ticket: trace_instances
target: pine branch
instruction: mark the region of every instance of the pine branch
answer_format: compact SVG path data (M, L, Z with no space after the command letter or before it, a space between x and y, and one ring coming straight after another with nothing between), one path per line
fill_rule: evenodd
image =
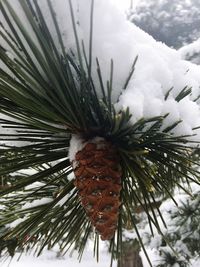
M94 252L98 258L99 235L95 233L85 211L82 206L75 187L73 169L68 157L71 135L77 134L87 141L97 136L102 137L114 145L119 156L123 175L122 182L121 204L117 231L114 238L110 242L110 250L114 258L116 246L119 253L123 252L122 233L129 220L131 227L135 230L144 250L135 215L137 206L147 214L149 224L153 234L154 225L162 235L160 224L157 219L156 212L160 212L156 199L156 195L168 196L175 201L173 197L173 190L176 185L182 188L181 181L194 181L199 184L199 164L193 158L193 153L196 149L197 141L193 147L189 136L175 136L170 132L182 122L178 121L163 130L162 127L168 115L139 120L134 125L130 123L131 114L129 109L117 111L112 100L114 62L111 60L110 79L105 87L102 75L101 67L97 58L95 68L92 64L93 1L91 6L89 58L87 58L84 43L80 42L76 27L73 10L72 1L69 1L76 43L76 53L66 51L52 3L48 1L49 12L56 30L59 46L57 47L37 1L18 0L35 36L31 36L23 22L17 15L9 1L3 0L0 4L1 11L9 27L9 32L0 28L0 35L13 52L14 58L10 58L4 48L0 46L0 58L10 71L0 68L0 112L9 117L0 120L1 127L13 132L0 134L4 144L0 145L0 176L11 176L12 180L8 187L0 188L0 194L3 204L6 209L0 210L0 227L10 224L19 220L19 224L7 230L3 237L4 243L17 237L16 247L21 248L30 243L32 248L38 247L38 256L45 247L52 247L60 241L62 253L74 246L82 256L87 241L91 236L95 237ZM180 101L190 94L191 89L186 87L176 96L176 102ZM91 73L96 68L102 95L99 94ZM129 80L134 73L137 61L136 57L123 89L127 88ZM34 174L22 174L23 170L35 171ZM166 100L173 88L166 93Z

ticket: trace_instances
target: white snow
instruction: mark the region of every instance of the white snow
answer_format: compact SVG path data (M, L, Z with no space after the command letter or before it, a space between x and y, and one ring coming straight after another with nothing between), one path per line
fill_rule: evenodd
M32 254L34 253L28 254L23 254L20 258L20 253L17 253L12 260L9 258L4 261L0 259L0 266L3 267L7 267L9 263L9 267L28 267L26 266L33 267L58 267L56 266L63 267L69 266L78 267L109 267L110 265L110 256L107 251L107 248L104 244L104 246L100 248L100 255L99 262L97 262L95 258L93 256L92 246L87 247L82 259L81 262L79 262L77 253L73 253L73 256L68 253L63 256L60 255L58 247L52 250L45 250L41 256L40 257L36 257ZM112 267L117 267L116 262L114 262Z
M178 50L182 58L185 59L190 60L195 63L200 64L200 38L198 39L192 43L187 45L186 45Z
M75 156L78 151L82 150L85 145L82 138L80 136L76 135L72 135L70 142L70 146L68 154L68 156L71 162L75 159Z
M135 72L126 91L123 92L117 105L118 109L129 107L132 114L132 123L143 117L159 116L166 114L166 103L164 99L166 93L171 87L175 87L169 97L169 100L174 100L178 94L186 85L193 88L193 96L189 96L184 102L180 101L179 103L175 102L177 111L179 113L179 117L184 122L174 130L176 134L189 134L193 133L192 128L200 124L199 109L198 105L192 101L200 92L199 88L200 82L200 68L188 62L181 60L179 53L156 41L154 39L126 20L125 16L112 6L111 1L95 1L96 4L94 12L94 29L93 58L98 57L102 70L104 81L109 79L110 60L113 59L114 63L114 82L113 86L114 90L113 100L115 101L122 89L132 63L137 55L139 56ZM89 9L90 0L85 1L78 1L79 7L79 11L76 15L80 25L82 35L87 47L89 31L89 14L86 15ZM168 122L168 126L178 119L171 114L171 118ZM95 73L93 71L93 77L97 80ZM169 108L167 112L171 112ZM183 105L185 112L183 112Z
M22 210L24 210L28 209L42 205L48 204L48 203L52 202L52 198L49 198L45 197L47 198L38 199L28 203L28 202L24 205L22 206Z
M104 141L104 138L98 137L93 137L95 138L88 140L90 141L85 141L78 135L72 135L70 142L69 152L68 154L70 161L74 163L73 166L74 167L76 166L76 162L74 161L76 153L79 151L80 151L89 143L95 143L99 145L97 146L102 146L101 141Z
M192 262L192 267L199 267L200 265L200 259L198 257L196 260L195 258Z
M11 223L6 225L8 227L13 228L17 226L21 223L25 221L27 218L25 217L23 218L21 218L17 219Z
M182 189L176 188L174 193L174 197L178 205L177 207L174 202L169 199L163 202L160 208L161 213L167 225L167 230L163 227L159 215L157 218L159 223L161 227L161 231L167 236L171 238L170 242L173 248L179 254L179 260L186 261L184 257L188 255L190 259L191 267L199 267L200 259L199 255L193 256L191 253L192 249L189 242L185 241L185 238L189 236L193 243L199 242L199 229L198 225L194 228L194 220L198 221L198 205L199 201L198 196L195 200L187 194ZM164 261L164 256L160 255L162 251L167 252L173 256L173 253L169 246L163 245L162 239L161 235L154 231L154 236L151 235L150 229L148 225L146 220L143 220L138 227L147 252L152 263L154 267L158 266L162 262ZM190 204L190 208L194 210L193 215L186 217L186 215L181 216L181 209L179 209L188 203ZM192 183L190 185L190 191L191 195L198 195L200 190L199 185ZM150 267L145 257L144 252L141 251L141 256L144 263L144 267ZM175 267L175 265L169 265L169 267ZM167 263L165 267L168 267ZM183 224L180 220L182 220Z
M196 134L196 140L200 141L200 130L194 131L193 128L200 125L200 112L198 103L193 101L200 95L200 67L182 59L182 55L189 52L183 49L181 53L174 50L157 41L127 20L124 13L114 6L111 0L95 0L93 47L92 61L93 65L92 74L96 87L100 88L96 70L96 66L95 62L97 57L100 63L104 84L109 80L110 74L110 63L112 58L114 63L113 96L113 101L118 110L129 107L132 114L131 122L133 124L142 117L147 118L154 116L164 115L170 113L165 121L164 128L172 124L178 120L183 120L172 132L177 135ZM75 51L75 43L70 16L68 2L65 0L57 0L53 2L59 25L62 30L62 35L67 51L71 48ZM10 265L11 267L36 266L48 267L60 265L60 267L68 265L80 266L78 262L68 256L55 261L55 252L46 252L46 255L34 260L32 256L23 256L19 263L15 257ZM84 40L87 56L89 49L89 28L90 8L91 0L72 0L80 39ZM10 3L19 16L29 33L35 41L38 46L34 33L20 7L18 0L12 0ZM48 25L52 32L53 38L61 51L54 27L47 6L46 1L38 1L44 13ZM109 264L108 257L104 251L103 261L98 264L91 260L91 251L85 254L81 266L95 266L104 267ZM77 151L81 150L85 144L79 137L73 136L71 141L69 159L73 160ZM185 86L192 87L192 94L188 96L180 102L176 102L176 97ZM124 90L124 85L136 55L138 59L134 73L126 90ZM168 99L165 100L165 96L168 90L173 87L173 89L170 93ZM8 54L11 59L16 56L8 49ZM168 201L167 208L174 209ZM155 239L153 244L158 244L159 240ZM6 42L0 43L7 48ZM0 20L3 16L0 12ZM27 44L25 44L28 50L30 50ZM7 266L8 262L1 266ZM116 101L120 95L119 102ZM199 47L196 43L195 48ZM1 27L0 31L4 31Z
M33 254L21 255L18 252L11 261L10 257L4 261L3 258L0 262L0 267L7 267L9 263L9 267L28 267L26 266L33 267L58 267L56 266L63 267L69 266L78 267L109 267L110 259L105 249L101 251L99 263L95 261L97 260L93 258L92 251L89 247L83 256L82 261L78 262L77 255L70 256L68 253L64 256L60 256L58 250L54 250L46 251L39 257L35 257ZM155 249L147 249L147 252L154 266L159 263L161 259ZM139 252L142 258L143 263L143 267L150 267L150 266L143 252ZM200 259L197 258L192 260L190 267L200 267ZM116 262L114 262L113 267L117 266Z
M155 40L147 34L127 20L124 12L115 7L112 0L96 0L94 10L94 25L93 44L92 63L93 61L92 75L97 88L100 88L96 70L96 56L100 63L104 84L109 80L110 74L110 63L112 58L114 62L113 99L115 103L121 92L120 100L116 105L117 110L129 107L132 114L131 122L134 123L142 117L148 118L154 116L164 115L169 112L171 112L165 122L165 128L178 120L183 120L172 132L177 135L197 134L195 139L200 140L200 131L191 129L200 125L200 113L198 104L192 101L200 95L200 67L189 62L182 60L180 53ZM66 48L75 50L75 43L69 10L68 1L58 0L53 3ZM84 40L87 56L89 53L89 24L91 0L73 0L75 18L80 39ZM59 47L57 40L56 32L45 1L40 1L39 3L42 9L57 46ZM13 0L11 4L22 19L31 36L35 38L28 22L21 9L18 8L18 0ZM137 55L139 56L135 72L126 90L124 90L124 85L133 62ZM185 99L179 102L175 101L176 97L185 86L192 87L192 94ZM165 97L168 90L173 87L173 89L166 102Z

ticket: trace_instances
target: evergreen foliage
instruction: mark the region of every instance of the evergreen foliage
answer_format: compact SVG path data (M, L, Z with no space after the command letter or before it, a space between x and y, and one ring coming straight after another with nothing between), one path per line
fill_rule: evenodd
M165 236L178 254L178 257L168 246L164 239L160 237L157 233L153 238L147 228L142 234L145 241L145 247L148 247L152 249L156 249L156 256L157 260L154 261L154 267L164 267L166 266L171 267L177 264L177 266L184 267L191 266L191 260L197 257L199 257L200 253L199 239L200 235L199 218L200 220L200 203L199 188L195 187L197 188L192 190L195 192L191 195L185 194L184 192L180 193L174 198L178 201L179 205L177 208L172 202L168 200L161 206L162 213L165 220L168 225L168 228L165 232ZM140 224L144 226L144 221ZM195 186L191 184L193 187Z
M71 1L69 0L76 43L76 51L66 51L63 44L62 38L51 1L48 1L49 11L53 20L62 53L60 54L39 6L36 0L32 1L18 0L37 38L37 45L12 7L11 2L7 0L2 0L0 4L0 9L9 29L9 33L1 23L0 34L15 56L10 58L4 47L0 46L0 58L6 67L0 69L0 112L8 117L0 119L1 126L7 129L13 129L12 133L1 133L2 142L0 149L0 176L12 175L13 179L9 187L1 190L0 194L4 208L0 212L0 227L9 226L8 230L0 238L6 242L13 238L17 239L16 248L26 247L35 248L39 256L44 247L51 248L60 241L62 253L71 248L78 249L80 258L89 237L94 236L94 254L98 257L99 236L94 232L81 204L74 183L73 170L68 157L71 135L76 134L87 140L96 136L102 137L114 144L118 151L123 174L122 179L121 204L117 231L114 238L110 242L110 251L113 256L116 246L118 252L122 252L122 230L128 225L135 229L138 238L144 248L137 226L137 221L133 211L139 205L146 212L150 228L153 224L161 235L161 229L154 210L155 204L155 198L157 194L166 194L173 199L172 192L175 185L182 187L181 181L194 181L199 183L199 172L192 166L196 164L192 159L191 154L195 148L189 141L190 136L174 136L170 131L178 125L180 121L163 130L163 122L168 115L149 119L143 118L131 126L130 121L131 114L128 109L116 111L112 100L113 64L111 60L110 78L105 89L102 81L101 68L97 59L96 70L98 74L101 97L97 93L91 73L91 64L92 46L90 44L89 59L85 55L84 45L80 42L76 29ZM175 101L179 101L189 94L192 89L184 88ZM137 57L125 82L125 89L134 71ZM92 28L91 26L90 43L92 44ZM94 3L92 0L91 17ZM12 144L18 141L18 146Z

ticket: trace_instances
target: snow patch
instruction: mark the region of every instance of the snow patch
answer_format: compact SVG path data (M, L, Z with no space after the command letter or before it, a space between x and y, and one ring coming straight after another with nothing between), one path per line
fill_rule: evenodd
M75 158L76 153L81 150L82 150L85 145L84 141L80 136L76 135L72 135L70 142L69 150L68 155L70 161L71 161L72 163Z
M190 60L195 63L200 64L200 38L198 39L192 43L184 46L178 50L180 54L183 59Z
M64 267L68 266L79 267L102 267L109 266L110 260L110 256L108 253L108 249L105 244L100 243L100 258L98 263L93 256L93 246L89 244L86 248L86 250L83 256L81 263L78 260L78 255L74 252L72 256L69 252L62 256L60 255L60 251L58 244L53 250L44 250L43 254L39 257L34 256L34 252L21 255L18 252L12 259L8 258L4 261L0 262L1 267L8 267L8 263L10 267L28 267L26 266L33 267L57 267L55 266ZM117 265L116 261L113 262L113 267L116 267Z
M198 103L193 101L200 95L200 67L189 62L182 60L180 53L168 47L161 42L157 42L149 35L137 27L127 20L125 14L116 7L111 0L95 0L94 12L92 64L92 75L96 88L100 88L99 81L96 69L96 58L98 58L100 64L103 80L105 86L110 77L110 72L111 58L114 63L113 92L112 99L118 110L129 108L132 114L131 120L132 124L142 118L146 118L163 115L170 113L165 122L165 127L170 126L178 120L183 121L171 132L176 135L187 135L196 134L195 140L200 141L200 131L192 130L200 125L200 113ZM62 0L53 1L55 12L61 31L65 46L67 51L71 49L77 54L68 1ZM91 0L73 0L73 5L76 24L77 29L80 40L84 40L86 55L89 55L90 16ZM38 1L45 18L59 51L61 50L55 28L46 1ZM23 21L29 33L38 45L35 35L27 19L19 5L18 0L13 0L12 5L19 16ZM192 92L185 100L177 101L176 98L185 86L192 87ZM126 90L123 89L135 57L138 56L138 60L134 73ZM69 153L70 160L73 160L75 152L82 148L78 147ZM168 99L165 98L166 93L173 87ZM173 104L172 111L170 105L170 100ZM79 147L82 143L77 140ZM28 46L24 40L25 45L29 51ZM99 89L99 96L101 96L101 90ZM72 139L73 148L74 143Z
M36 207L42 205L48 204L48 203L52 202L52 198L41 198L43 199L34 200L33 202L27 203L26 204L22 206L22 210L24 210Z
M95 143L97 144L97 148L100 148L104 145L102 141L106 140L105 139L101 137L95 137L87 141L83 140L79 135L72 135L72 137L70 141L70 144L68 156L71 162L74 162L76 165L75 158L77 152L82 150L88 143ZM73 167L75 167L74 165Z

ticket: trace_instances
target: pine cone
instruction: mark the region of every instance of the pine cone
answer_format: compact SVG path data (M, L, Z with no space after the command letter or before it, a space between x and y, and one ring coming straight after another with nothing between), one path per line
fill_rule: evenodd
M81 151L76 152L74 166L74 170L76 178L75 181L75 186L77 187L82 204L92 224L100 235L102 240L108 240L113 237L117 226L120 202L121 178L121 170L119 164L119 157L116 150L112 144L102 139L95 142L88 142Z

